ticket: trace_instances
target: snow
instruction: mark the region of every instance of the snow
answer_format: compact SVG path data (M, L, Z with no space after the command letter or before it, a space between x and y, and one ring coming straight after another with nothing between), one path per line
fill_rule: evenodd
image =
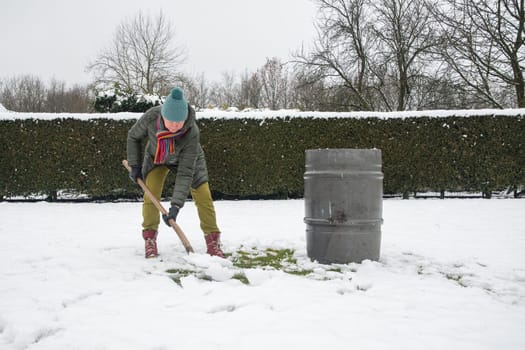
M141 203L0 203L0 349L288 349L476 349L525 349L525 201L521 199L430 199L408 200L386 199L383 204L384 220L380 260L332 266L311 262L305 254L304 200L262 201L216 201L216 207L225 251L279 249L294 249L298 267L313 271L306 275L293 275L280 270L260 267L240 269L229 260L207 256L194 205L189 201L179 215L179 222L197 253L188 255L172 230L163 225L159 234L160 259L143 259L143 242L140 236ZM180 278L180 285L171 279L168 269L188 269L196 272ZM245 284L231 276L242 271L250 283Z
M114 89L110 89L101 91L97 95L97 97L115 97L118 104L122 104L122 101L132 97L126 94L121 94L117 93ZM137 101L144 102L148 102L154 104L159 104L163 103L163 99L157 95L145 94L134 95L134 97Z
M490 115L516 117L525 115L525 108L520 109L483 109L461 110L436 110L414 111L388 112L324 112L289 110L274 110L248 109L241 111L228 111L217 109L206 109L197 111L197 118L222 119L238 119L242 118L255 119L260 119L283 118L287 117L294 118L305 118L309 117L318 118L368 118L370 117L382 119L396 118L425 117L439 118L450 117L462 117L485 116ZM32 119L49 120L71 118L88 120L89 119L113 119L118 120L137 119L143 114L130 112L112 113L37 113L15 112L4 112L0 110L0 120Z
M0 113L7 113L9 112L0 102Z

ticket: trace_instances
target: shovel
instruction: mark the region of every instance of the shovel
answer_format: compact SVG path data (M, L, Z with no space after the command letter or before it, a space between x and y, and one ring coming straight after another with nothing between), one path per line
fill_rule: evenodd
M164 215L168 215L168 213L165 209L160 202L149 189L140 177L137 180L138 185L142 188L151 201L160 212L160 213ZM191 245L186 236L178 224L173 219L169 219L169 223L176 233L181 241L188 254L194 251ZM125 168L130 172L131 170L127 160L123 160L122 163Z

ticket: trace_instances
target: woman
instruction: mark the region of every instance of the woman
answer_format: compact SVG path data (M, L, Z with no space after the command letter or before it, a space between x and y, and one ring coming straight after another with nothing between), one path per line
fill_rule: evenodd
M224 257L220 244L220 231L217 226L215 211L208 183L208 173L204 153L200 143L200 132L196 123L195 110L186 102L182 89L174 88L161 106L152 107L141 116L128 132L127 145L127 158L132 170L130 176L135 183L139 177L144 179L146 186L152 191L156 198L160 200L165 180L169 171L173 171L176 175L169 214L163 216L164 222L169 226L168 219L176 219L190 191L198 211L201 229L204 233L207 246L207 253L214 256ZM142 208L143 222L142 234L145 241L145 258L151 258L158 256L157 245L156 241L160 219L159 211L145 194ZM147 138L144 157L141 154L141 142Z

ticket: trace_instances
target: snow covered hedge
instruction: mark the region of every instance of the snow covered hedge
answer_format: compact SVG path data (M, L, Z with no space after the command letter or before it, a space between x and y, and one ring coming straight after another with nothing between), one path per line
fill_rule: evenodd
M432 114L421 112L419 117L410 112L404 114L378 115L319 114L303 112L290 116L267 113L268 117L257 117L259 111L251 114L236 113L234 118L222 116L220 112L214 114L198 113L202 143L207 155L212 190L217 198L274 198L301 197L303 192L304 155L305 149L326 148L378 148L382 150L385 194L431 191L482 191L488 194L492 191L525 184L525 123L523 109L491 113L474 113L465 116ZM40 193L49 194L52 198L60 189L87 194L94 197L113 198L136 196L139 192L138 187L130 181L120 163L125 157L125 141L128 130L140 114L127 113L115 115L105 114L72 116L7 113L0 113L0 145L2 152L0 167L0 196L6 197ZM173 177L169 177L165 195L170 194Z

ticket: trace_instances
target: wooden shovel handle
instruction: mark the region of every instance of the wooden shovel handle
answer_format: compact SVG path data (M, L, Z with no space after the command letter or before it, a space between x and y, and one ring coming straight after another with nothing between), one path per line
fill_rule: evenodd
M154 205L160 212L160 213L164 215L168 215L167 211L160 202L146 185L141 178L138 178L137 181L138 184L143 190ZM189 241L183 231L180 227L175 220L171 219L170 218L169 223L176 233L181 241L186 250L187 253L194 252L194 251ZM122 163L125 168L131 173L131 168L129 165L127 160L123 160Z

